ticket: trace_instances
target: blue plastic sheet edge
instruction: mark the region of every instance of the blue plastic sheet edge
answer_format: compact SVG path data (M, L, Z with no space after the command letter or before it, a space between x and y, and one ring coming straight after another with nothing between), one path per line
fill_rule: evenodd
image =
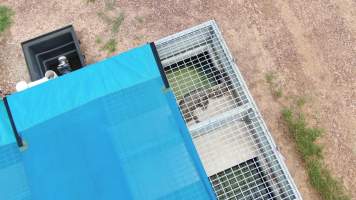
M171 89L167 89L168 91L166 97L168 99L169 105L174 116L176 116L176 121L180 129L180 131L185 142L186 147L192 157L194 163L203 182L207 192L212 200L216 200L216 196L213 190L207 174L206 173L202 163L198 155L197 151L190 135L191 135L182 116L180 111L176 102L176 99Z
M15 140L15 139L11 125L7 112L6 107L3 100L0 100L0 146L6 145L9 144L17 142Z

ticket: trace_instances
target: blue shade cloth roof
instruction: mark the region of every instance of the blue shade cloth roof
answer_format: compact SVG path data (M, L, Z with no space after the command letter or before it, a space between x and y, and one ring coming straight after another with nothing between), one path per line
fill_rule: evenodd
M32 199L41 200L96 200L133 199L137 200L170 199L215 199L213 192L175 101L172 91L165 88L150 45L145 45L38 86L8 97L8 101L17 130L28 146L21 154L24 170L27 177Z
M18 147L16 142L0 145L0 200L30 200L31 196L22 160L20 151Z
M150 45L144 45L97 63L88 66L80 70L80 72L74 72L62 77L37 86L21 92L16 93L8 97L8 100L15 123L18 130L20 132L32 126L45 121L59 114L64 113L79 106L89 102L107 94L141 83L150 79L161 77L151 50Z
M21 157L20 149L18 147L15 138L5 106L3 100L0 100L0 200L28 200L30 197L30 191L29 191L27 179Z

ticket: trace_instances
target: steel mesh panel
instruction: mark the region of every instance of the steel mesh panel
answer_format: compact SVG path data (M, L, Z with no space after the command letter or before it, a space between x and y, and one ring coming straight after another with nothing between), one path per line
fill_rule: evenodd
M254 200L273 199L275 195L274 194L272 188L266 180L264 173L262 171L257 158L254 158L214 175L210 177L210 179L217 194L219 199L242 199L242 198Z
M211 21L155 42L167 79L175 95L182 114L187 124L200 157L213 186L218 199L299 199L300 196L283 162L279 157L278 152L238 70L214 22ZM232 176L238 170L243 176L237 181L236 177Z

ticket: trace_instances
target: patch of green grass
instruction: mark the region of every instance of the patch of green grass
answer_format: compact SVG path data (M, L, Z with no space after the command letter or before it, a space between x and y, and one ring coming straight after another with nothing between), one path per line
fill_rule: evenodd
M0 34L10 27L10 26L12 23L12 17L14 14L14 12L9 8L5 6L0 6Z
M99 19L100 17L107 25L111 26L111 33L114 34L118 33L120 27L125 18L124 14L125 13L121 12L114 18L113 18L109 16L103 12L98 12Z
M346 192L342 184L334 178L332 176L329 170L325 168L325 167L320 160L310 160L306 162L306 163L311 185L319 192L323 199L328 200L352 200Z
M105 0L105 8L104 10L97 13L98 17L104 22L105 22L107 26L106 28L107 32L104 36L104 41L107 41L102 45L101 50L105 51L110 54L116 52L117 48L117 43L116 39L115 39L125 18L125 16L123 12L118 12L119 10L115 8L116 2L116 0ZM102 44L103 42L102 38L97 37L95 42L98 44Z
M276 98L281 98L283 96L283 92L281 88L278 88L273 91L273 96Z
M106 42L102 48L102 50L104 50L108 52L109 53L114 53L116 51L117 47L117 43L116 39L112 39L114 38L110 39Z
M269 72L265 74L265 78L268 84L273 84L274 79L276 78L274 73L273 72Z
M276 78L277 78L275 74L276 73L270 72L266 73L265 76L266 81L269 85L269 87L274 98L275 97L277 99L282 97L283 96L283 92L281 88L275 83Z
M289 132L292 133L294 139L295 139L297 146L298 151L300 152L304 160L311 158L309 157L315 157L319 159L322 157L321 151L322 149L319 145L315 143L316 139L321 136L322 132L322 130L317 128L308 128L304 116L301 114L295 116L291 109L283 109L282 112L282 117L285 122L286 122Z
M342 184L334 178L332 176L329 170L323 165L322 147L315 142L323 134L323 130L319 128L310 128L305 120L303 114L298 114L294 113L291 109L285 108L282 112L282 118L286 124L296 143L297 150L301 155L306 165L307 170L310 182L313 187L317 190L324 200L351 200Z
M306 102L306 98L302 96L303 97L298 97L296 100L296 105L300 108L304 106Z
M120 14L116 17L115 18L112 22L112 33L118 33L119 31L119 29L121 25L124 20L125 16L124 17L124 13L120 12L122 13L118 13Z
M95 0L86 0L87 3L95 3L97 1Z
M181 99L186 94L198 88L204 87L205 88L212 86L212 84L208 79L208 77L197 69L193 67L185 67L178 70L173 70L167 73L167 78L170 83L170 85L177 97L177 99Z
M96 36L95 41L96 44L101 44L102 42L102 38L100 36Z

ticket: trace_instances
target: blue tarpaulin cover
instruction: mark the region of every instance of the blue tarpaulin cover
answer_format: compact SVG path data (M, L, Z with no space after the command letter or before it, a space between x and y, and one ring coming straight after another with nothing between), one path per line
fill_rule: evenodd
M12 129L10 122L10 120L7 113L5 105L3 101L4 100L0 100L0 146L1 146L9 144L14 143L16 142L13 134Z
M5 106L4 102L0 99L0 200L25 200L30 199L30 194L26 177L23 164L21 157L20 151L18 147L15 139L7 112Z
M100 200L135 199L139 200L164 199L215 199L213 192L178 108L172 91L165 87L151 45L145 45L129 51L40 85L6 97L14 122L19 134L25 142L27 149L21 152L16 149L20 166L6 174L0 160L0 199L23 199L46 200ZM10 125L8 119L0 121L0 149L10 144L13 148L15 140L8 135ZM18 179L12 187L21 187L23 196L14 196L13 192L1 189L5 187L4 175L8 179L16 178L16 172ZM4 109L0 103L1 118Z

